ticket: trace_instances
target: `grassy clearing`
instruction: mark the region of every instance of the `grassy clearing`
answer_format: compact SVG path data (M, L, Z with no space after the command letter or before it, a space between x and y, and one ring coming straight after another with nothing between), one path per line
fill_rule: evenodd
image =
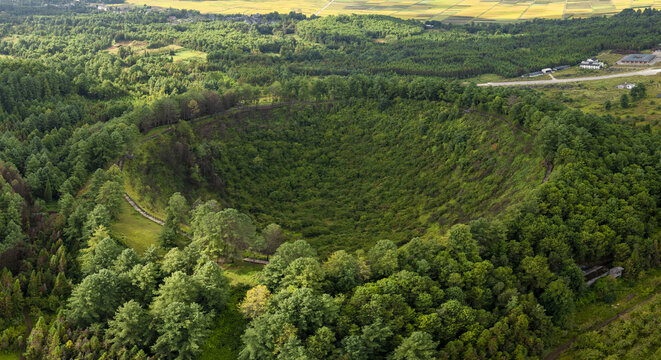
M238 305L245 295L247 288L232 288L229 301L226 309L217 316L217 321L214 328L202 348L202 352L198 360L232 360L237 359L241 346L241 341L240 337L247 325L247 321L238 310Z
M206 60L206 53L199 51L191 50L187 49L183 49L179 51L172 57L174 61L197 60Z
M111 228L114 234L128 246L134 249L138 254L142 254L148 247L157 243L157 238L161 227L145 218L136 211L125 201L123 201L119 219Z
M561 333L553 343L560 345L595 326L623 311L634 306L642 301L661 287L661 269L655 269L637 279L629 280L618 280L617 296L617 300L610 304L599 302L593 303L579 307L572 318L567 330Z
M20 359L20 354L15 352L0 352L0 360L16 360Z
M661 119L661 98L656 97L661 93L661 76L634 76L628 77L586 82L551 85L536 88L551 99L559 100L571 107L587 112L602 115L608 114L631 121L633 125L641 126L649 124L653 129L658 130ZM646 85L647 95L644 99L631 103L630 107L624 109L620 105L620 97L624 94L629 94L630 90L624 89L617 89L616 86L625 82ZM611 101L611 110L606 110L606 101Z
M230 278L232 286L249 286L251 287L257 285L258 275L261 270L263 266L261 265L244 262L242 261L233 264L228 264L222 265L226 275Z
M544 18L581 17L609 15L629 7L659 7L657 3L646 1L615 0L598 2L589 0L567 1L558 1L542 3L531 0L515 2L504 0L499 1L481 0L432 0L424 1L404 0L388 1L340 0L333 3L319 15L358 14L375 14L388 15L403 18L414 18L424 20L447 20L469 22L474 20L511 22L523 19ZM193 9L202 13L239 14L267 13L277 11L281 13L292 11L301 12L307 15L317 14L330 0L287 0L283 1L271 0L262 1L246 0L204 0L200 1L184 0L127 0L128 3L138 6L146 5L164 8Z
M206 53L185 48L179 45L173 44L153 49L148 49L148 43L143 41L125 41L123 42L118 42L109 47L105 51L112 54L118 54L120 47L128 47L137 55L143 55L148 54L153 55L164 54L168 53L172 55L173 61L196 60L206 61Z

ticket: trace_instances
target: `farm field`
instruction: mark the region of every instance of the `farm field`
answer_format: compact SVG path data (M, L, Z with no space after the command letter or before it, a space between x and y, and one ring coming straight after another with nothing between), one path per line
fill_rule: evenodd
M323 0L252 1L248 0L206 0L200 1L178 0L126 0L131 4L170 8L198 10L202 13L237 14L249 14L274 12L285 13L292 11L303 13L307 15L376 14L424 20L433 20L453 22L490 21L505 22L538 18L560 18L583 17L614 14L626 8L661 7L661 0L595 0L561 1L554 0L542 1L523 1L455 0L425 0L421 1L403 0L385 0L379 1L357 0L335 0L327 7L328 2Z

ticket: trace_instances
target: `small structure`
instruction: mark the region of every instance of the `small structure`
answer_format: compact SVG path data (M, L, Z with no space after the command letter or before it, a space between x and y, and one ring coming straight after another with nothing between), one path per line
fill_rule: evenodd
M626 82L621 84L620 84L615 87L618 89L629 89L629 90L635 87L636 85L632 83Z
M621 277L624 269L623 267L617 266L610 269L604 266L592 266L594 267L586 268L582 269L584 277L586 281L586 285L590 286L600 279L607 276L612 276L615 278Z
M553 71L553 69L551 68L545 68L540 71L544 74L552 73Z
M595 57L586 60L580 63L579 66L580 68L585 69L597 70L602 69L605 65L605 63L601 62Z
M622 58L618 63L625 65L649 65L656 57L656 55L650 54L631 54Z
M572 67L569 65L563 65L555 67L554 66L553 71L558 71L566 69Z

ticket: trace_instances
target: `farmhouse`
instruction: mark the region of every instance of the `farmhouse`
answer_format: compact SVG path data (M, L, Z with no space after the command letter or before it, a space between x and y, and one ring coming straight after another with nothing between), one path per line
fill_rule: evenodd
M648 65L657 57L652 54L631 54L622 58L619 62L620 64L629 65Z
M581 62L578 66L583 69L588 69L597 70L602 69L605 65L605 63L598 61L598 59L594 57Z
M625 83L617 85L616 88L619 89L631 89L635 87L636 85L632 83L625 82Z

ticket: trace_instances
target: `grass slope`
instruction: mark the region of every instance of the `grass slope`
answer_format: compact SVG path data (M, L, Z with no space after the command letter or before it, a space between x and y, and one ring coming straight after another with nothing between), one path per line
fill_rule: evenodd
M261 227L275 221L295 235L309 239L321 250L364 248L385 237L401 243L429 231L441 232L456 223L469 221L482 216L497 216L541 182L545 172L529 136L508 126L503 120L477 113L449 115L453 110L437 103L402 101L380 111L376 103L360 102L327 106L290 108L234 115L180 129L143 144L136 152L136 158L126 163L125 171L138 200L149 208L163 208L171 192L180 191L191 200L215 198L225 205L251 214Z
M114 234L128 246L134 249L137 253L141 254L151 245L156 244L161 226L145 218L132 208L126 201L122 201L121 210L118 221L112 225L111 229Z

